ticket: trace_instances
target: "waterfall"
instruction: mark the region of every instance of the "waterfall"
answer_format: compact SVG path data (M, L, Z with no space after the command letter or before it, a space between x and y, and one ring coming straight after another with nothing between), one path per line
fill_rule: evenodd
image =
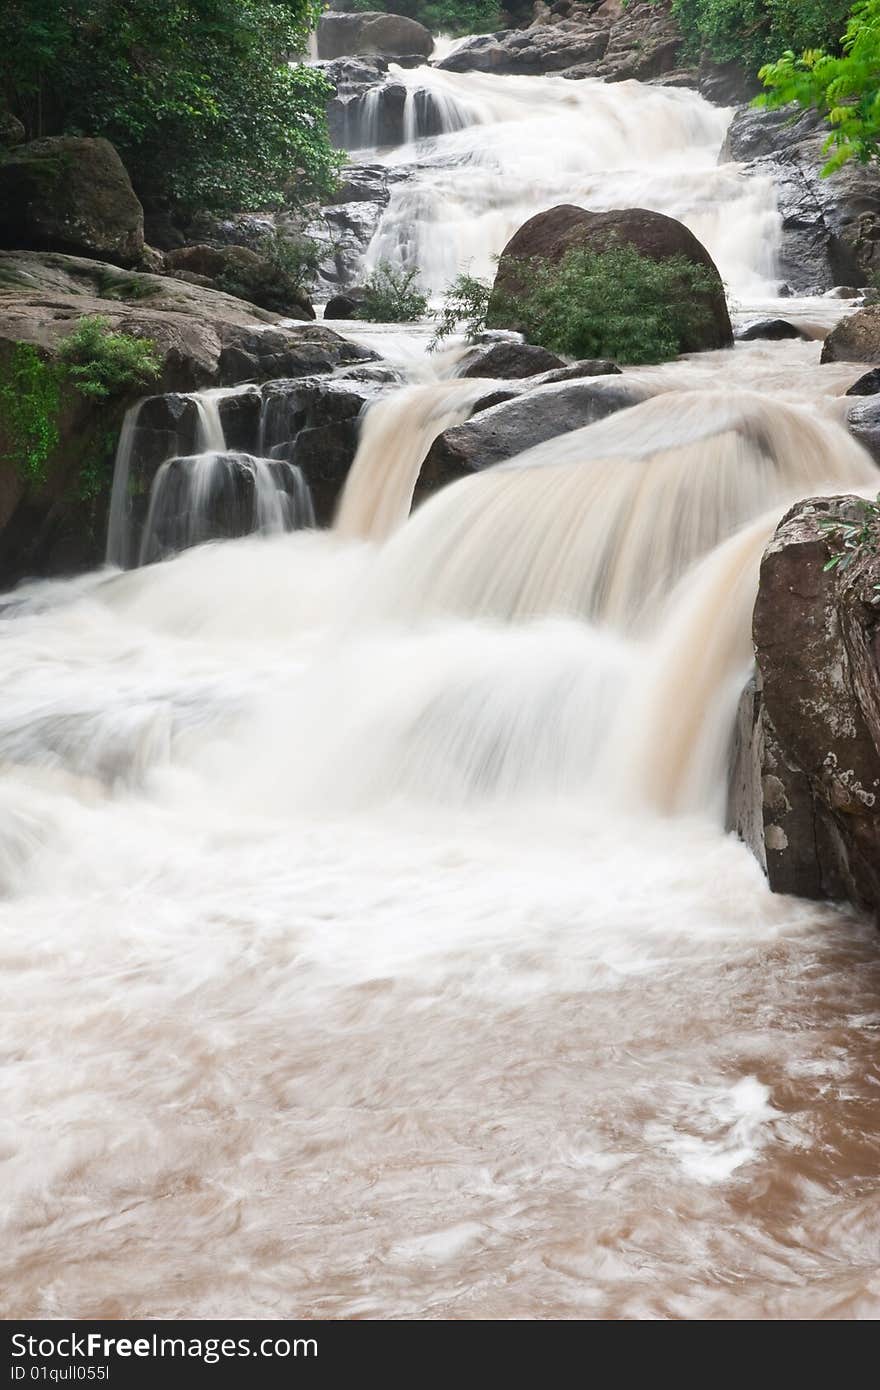
M215 388L172 399L192 407L192 423L184 410L175 428L168 430L169 416L162 417L165 428L151 430L143 424L144 401L133 407L125 415L114 467L106 555L107 563L122 568L147 564L212 539L233 538L257 532L265 535L313 526L315 518L309 486L301 468L286 462L228 448L222 416L223 403L254 392L251 385L231 388ZM261 400L254 442L258 450L263 445L265 412ZM133 494L137 487L141 493L139 507ZM189 436L195 452L185 451ZM164 398L152 398L160 407Z
M358 449L341 498L334 528L341 535L382 541L408 517L418 475L432 442L445 430L466 421L479 398L488 396L497 383L483 379L457 380L407 387L373 405L366 414Z
M598 80L461 74L420 68L396 73L394 81L406 85L409 136L380 157L388 167L406 169L410 177L392 188L391 197L366 254L367 270L384 260L418 269L431 292L440 293L464 267L489 279L494 273L493 258L528 217L558 203L572 203L596 210L641 206L684 221L709 250L735 294L774 293L781 220L770 178L744 178L738 165L717 163L732 112L713 106L693 91L649 86L630 81L606 84ZM420 102L433 114L416 129L415 121ZM434 134L433 140L411 143L413 132Z
M116 455L105 570L24 584L0 599L0 1029L3 1181L0 1315L13 1319L264 1319L292 1306L307 1319L867 1320L878 1314L877 1048L880 947L874 925L848 910L769 893L755 859L723 826L734 709L753 667L751 618L762 553L791 503L824 493L876 494L880 472L846 429L847 391L865 364L820 362L819 341L751 342L608 378L616 412L489 467L489 455L460 455L468 475L419 500L456 462L419 474L437 436L475 415L470 437L492 433L488 398L521 391L525 426L556 426L554 385L453 378L461 347L414 364L430 330L362 324L343 330L387 359L290 381L147 398L126 413ZM716 162L728 116L684 89L410 70L393 74L351 117L377 143L394 106L398 146L380 157L412 172L393 188L369 255L419 265L433 290L466 265L484 275L515 225L553 202L648 206L681 218L707 243L733 290L822 331L844 310L833 301L773 301L778 219L771 184ZM328 515L359 440L331 530L310 525Z

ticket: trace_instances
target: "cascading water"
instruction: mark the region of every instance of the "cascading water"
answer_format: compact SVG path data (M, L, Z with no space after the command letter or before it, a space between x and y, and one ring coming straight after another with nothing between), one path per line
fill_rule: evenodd
M149 450L144 505L139 509L133 494L140 479L136 468L142 405L133 406L126 414L117 449L108 526L107 562L122 569L154 562L206 541L239 537L256 532L266 534L313 526L315 518L309 486L300 468L283 460L268 459L228 449L221 411L222 402L253 392L253 387L206 390L181 399L193 407L192 454L183 454L181 432L163 432L160 437L161 461ZM262 406L261 402L255 442L262 443ZM188 425L184 412L182 429Z
M781 223L771 179L744 178L738 165L717 163L732 112L714 107L694 92L622 82L449 73L428 68L396 71L394 80L412 93L429 93L434 107L462 113L467 126L443 125L434 139L409 142L378 156L388 167L409 169L411 177L392 188L391 199L367 252L368 268L382 261L419 269L427 286L436 293L444 289L463 267L488 278L494 273L493 259L528 216L559 203L573 203L596 210L640 206L680 219L706 245L735 294L772 293Z
M4 1240L0 1248L0 1310L6 1317L147 1318L300 1315L318 1318L737 1318L877 1316L877 1042L880 960L874 928L838 909L770 895L748 850L718 829L731 711L751 661L749 622L762 547L791 499L825 490L875 491L878 471L844 428L842 398L859 364L820 365L817 342L756 343L625 374L650 399L451 486L407 516L418 471L435 434L467 415L498 383L424 380L372 405L334 527L191 548L164 563L131 568L152 522L132 507L153 406L129 413L119 446L108 557L129 570L26 586L0 602L0 1037ZM726 118L691 94L558 80L454 78L470 102L509 102L508 115L470 130L446 165L442 138L406 158L424 160L421 205L391 204L384 232L425 255L439 277L473 251L487 261L511 221L554 199L564 171L586 196L679 209L745 282L765 276L754 228L774 228L766 191L711 163ZM170 514L186 528L211 505L213 483L241 473L222 431L225 393L165 401L150 458L153 510L179 486ZM268 398L249 386L235 404L253 414L257 524L263 525L279 496L258 440ZM555 120L553 144L539 150L538 129Z

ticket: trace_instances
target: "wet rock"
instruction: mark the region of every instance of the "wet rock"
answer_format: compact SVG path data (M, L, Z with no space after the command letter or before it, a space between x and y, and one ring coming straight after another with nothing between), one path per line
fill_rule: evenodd
M880 264L880 175L876 168L851 162L826 179L820 175L828 157L822 147L828 134L826 125L813 113L803 113L793 119L790 110L764 111L747 108L736 113L728 133L721 158L745 163L747 174L772 178L782 219L780 278L798 293L822 293L837 285L864 285Z
M852 406L848 412L847 423L850 431L868 451L876 461L880 464L880 399L870 395L863 401ZM878 479L878 488L880 488L880 479Z
M868 396L880 392L880 366L861 376L845 393L849 396Z
M466 366L458 373L463 377L486 377L498 379L514 379L531 377L566 366L565 361L546 349L526 343L512 342L501 342L472 352Z
M320 282L329 289L355 284L363 272L363 259L395 186L409 178L409 172L376 165L348 166L342 173L341 186L333 202L322 209L320 219L307 229L326 249L320 268Z
M712 281L712 288L700 296L705 309L704 321L682 337L679 349L683 352L715 349L732 345L733 336L723 283L711 256L689 229L676 220L655 212L637 208L594 213L572 205L559 205L529 219L508 243L501 255L488 317L489 326L515 329L521 325L508 321L499 296L511 302L522 291L528 264L535 260L556 263L573 247L585 247L598 252L616 245L630 245L640 254L656 261L683 255L707 271Z
M418 498L452 481L510 458L546 440L595 422L644 398L644 391L630 382L617 382L613 379L551 383L523 389L511 399L482 410L465 423L445 431L433 444L423 466L417 491Z
M863 502L851 497L800 502L785 516L763 558L754 617L754 637L759 679L741 705L731 787L731 822L755 849L766 868L773 889L809 897L846 897L861 907L880 907L880 673L877 662L879 557L870 545L845 572L825 570L829 554L828 534L820 522L830 515L846 519L864 518Z
M590 13L582 9L576 18L560 17L558 21L474 38L461 45L437 66L450 71L536 75L556 72L574 80L586 77L615 81L633 79L648 80L677 69L684 43L677 22L664 7L644 3L627 6L625 10L604 6Z
M808 340L809 336L795 325L784 319L777 318L773 319L764 319L753 321L737 329L734 337L739 341L768 340L773 341L792 340L797 339Z
M263 387L263 420L262 449L272 458L286 461L300 469L310 488L317 523L324 526L331 523L341 492L357 451L361 416L367 404L398 382L395 373L354 370L350 373L321 378L290 381L272 381Z
M364 300L366 290L362 287L353 287L340 294L335 296L328 301L325 307L324 318L332 320L348 320L356 317L359 309Z
M144 244L144 212L117 152L107 140L58 135L17 146L0 163L0 245L20 249L56 250L93 257L131 267L140 261Z
M323 15L318 24L317 37L319 59L336 59L344 57L375 55L396 60L407 59L424 61L429 57L433 48L433 39L429 30L416 21L403 16L378 12L352 13L340 13L331 12Z
M861 309L841 320L825 340L821 359L822 363L843 361L850 362L880 363L880 306L870 306Z

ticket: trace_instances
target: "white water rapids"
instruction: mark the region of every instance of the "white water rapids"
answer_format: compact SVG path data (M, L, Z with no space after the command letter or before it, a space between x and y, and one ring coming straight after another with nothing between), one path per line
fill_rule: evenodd
M818 365L819 343L755 343L630 375L651 398L497 469L453 484L405 520L419 462L439 424L468 414L474 382L422 383L374 406L336 527L202 545L160 564L26 586L0 598L0 1097L0 1313L6 1317L661 1318L875 1317L880 1310L879 1039L880 953L875 929L846 910L772 896L748 851L719 828L731 710L750 664L749 617L761 547L790 500L813 492L876 488L876 469L843 428L840 396L860 369ZM754 227L772 223L764 191L711 167L727 119L690 94L566 83L581 139L556 131L560 163L547 174L547 79L509 79L520 145L469 129L475 157L441 199L436 165L426 164L438 259L488 252L569 177L603 197L679 209L719 256L772 283ZM490 183L482 213L467 204L505 150L522 155L515 200ZM601 172L623 157L633 103L646 103L638 164L612 189ZM480 102L485 79L455 78Z
M648 86L632 81L607 85L599 80L447 73L429 68L393 69L393 78L412 93L427 92L447 131L443 134L380 153L379 161L411 176L391 189L391 200L367 253L368 268L382 261L419 268L425 284L435 293L444 289L462 268L491 279L494 259L520 225L535 213L563 202L599 210L641 206L682 220L707 247L734 293L755 296L772 285L781 222L770 178L745 178L740 165L717 162L732 111L713 106L693 91ZM366 150L357 157L375 162L376 151Z

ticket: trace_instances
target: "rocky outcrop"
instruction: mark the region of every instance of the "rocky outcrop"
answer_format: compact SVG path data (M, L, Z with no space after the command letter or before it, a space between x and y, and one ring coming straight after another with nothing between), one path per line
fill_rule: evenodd
M566 363L555 354L541 347L517 341L501 341L472 349L459 373L462 377L475 378L489 378L509 380L534 377L543 373L566 367Z
M49 362L60 344L85 316L103 315L109 328L154 341L162 365L158 388L183 393L210 386L329 374L346 365L375 361L376 354L347 341L317 323L282 328L273 314L228 295L166 277L127 272L99 262L57 254L0 252L0 372L5 370L18 343L30 344ZM42 481L30 481L11 438L0 439L0 583L8 585L27 575L74 572L102 560L113 456L122 416L130 396L98 407L67 391L56 423L60 440L47 459ZM182 435L176 452L191 450L195 442L191 405L179 404L179 421L172 420L167 402L178 398L168 397L143 424L153 438L143 440L145 456L163 462L173 430Z
M842 319L827 337L823 347L821 362L849 362L880 363L880 305L865 307Z
M88 256L131 267L139 262L144 246L144 212L132 188L129 177L114 147L104 139L57 136L17 146L0 163L0 245L20 249L55 250Z
M165 253L165 268L167 273L199 277L198 281L274 312L286 318L313 320L316 314L305 291L283 267L256 251L240 245L213 246L204 244L187 247Z
M528 265L536 260L555 264L573 247L584 247L598 252L622 245L631 246L642 255L656 261L682 255L708 273L713 287L699 296L705 311L700 324L681 338L681 352L717 349L733 344L733 336L722 279L710 255L689 229L674 219L645 209L627 209L596 213L571 205L559 205L528 220L507 244L500 258L488 319L490 326L517 329L517 323L504 321L510 311L507 306L521 293L528 278Z
M322 284L331 289L350 286L362 275L364 256L390 198L394 187L409 177L408 171L376 165L355 165L344 168L340 177L340 185L332 201L322 209L321 218L309 227L309 232L325 249L319 272Z
M396 60L425 61L432 53L433 39L428 29L417 21L401 16L379 12L343 13L330 12L323 15L318 24L317 36L318 58L331 60L343 57L375 55Z
M850 406L847 417L847 424L850 431L862 446L869 452L876 462L880 465L880 397L869 395Z
M342 293L332 297L325 305L324 317L328 320L347 320L356 318L366 295L365 287L351 287Z
M880 366L862 375L846 392L846 396L869 396L880 392Z
M880 666L878 662L880 558L875 544L866 545L848 569L828 571L829 531L820 523L827 518L865 520L864 503L854 497L802 501L783 519L762 561L753 625L758 677L741 702L731 785L732 824L755 850L775 890L815 898L847 898L864 908L880 908Z
M864 166L851 162L826 179L820 174L829 157L823 150L829 128L811 112L793 118L791 111L764 111L745 108L736 114L729 130L722 158L745 163L747 174L772 178L782 219L782 240L779 273L782 281L797 293L822 293L836 285L865 285L873 272L880 269L880 171L873 165Z
M299 468L309 485L318 525L330 525L338 500L357 451L361 416L367 404L400 381L397 373L385 367L354 367L328 377L272 382L263 387L262 448L269 457L290 463Z
M433 444L423 465L416 494L417 499L455 480L503 461L547 440L594 422L642 400L645 393L632 382L618 381L613 376L606 380L585 380L544 384L515 393L514 398L481 410L465 423L445 431Z
M642 3L621 7L604 5L592 11L580 6L578 15L569 17L547 15L552 21L521 30L510 30L470 39L437 65L447 70L530 75L558 73L570 78L595 77L611 81L631 79L649 80L677 70L684 46L680 28L665 6Z

